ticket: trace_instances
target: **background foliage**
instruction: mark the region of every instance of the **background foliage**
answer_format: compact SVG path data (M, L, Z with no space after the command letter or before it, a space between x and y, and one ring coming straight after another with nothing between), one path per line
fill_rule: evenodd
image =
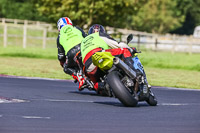
M95 23L99 23L105 26L110 26L118 28L126 28L135 30L151 32L156 33L168 33L166 32L181 34L192 34L195 26L200 25L200 0L135 0L73 0L0 0L0 17L22 19L37 20L44 21L56 24L57 20L61 17L66 16L70 17L74 24L82 27L85 25L86 28L91 25Z

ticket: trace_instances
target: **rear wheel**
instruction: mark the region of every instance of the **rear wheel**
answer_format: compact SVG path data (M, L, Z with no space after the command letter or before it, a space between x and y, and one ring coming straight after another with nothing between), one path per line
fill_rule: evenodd
M128 107L133 107L137 106L138 101L139 100L135 99L135 96L131 94L131 93L126 86L122 83L120 78L122 77L120 76L119 72L115 71L113 71L109 73L107 77L107 81L114 94L121 102L124 105Z

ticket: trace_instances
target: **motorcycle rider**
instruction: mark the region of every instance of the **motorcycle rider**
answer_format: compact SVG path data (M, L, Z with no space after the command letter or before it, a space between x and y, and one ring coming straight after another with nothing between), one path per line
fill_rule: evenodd
M100 76L101 78L104 74L103 72L92 63L92 55L96 52L104 51L109 52L114 56L117 57L123 58L123 59L127 65L129 65L133 70L133 63L132 56L136 53L136 49L134 48L129 47L128 45L122 42L118 42L109 36L106 32L103 26L98 24L94 24L89 28L88 35L86 38L84 38L81 44L81 52L83 64L85 65L85 72L86 72L88 77L94 82L94 88L97 92L102 89L104 89L104 85L100 80Z
M67 17L63 17L59 19L57 23L57 27L59 32L59 34L57 38L58 59L60 61L60 65L62 66L65 73L71 75L75 80L79 82L79 90L83 89L82 86L83 85L85 81L83 77L79 74L77 73L78 69L78 66L74 59L76 53L80 51L80 46L81 42L86 35L84 31L81 28L73 26L73 24L71 20Z

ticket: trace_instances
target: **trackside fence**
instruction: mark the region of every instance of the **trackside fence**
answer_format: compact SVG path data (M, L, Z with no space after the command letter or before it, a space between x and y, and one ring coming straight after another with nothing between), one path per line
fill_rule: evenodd
M56 41L58 33L58 31L57 30L53 28L52 24L36 21L21 20L15 19L10 19L0 18L0 43L1 41L0 46L2 43L4 47L6 47L10 45L16 45L24 48L31 47L40 47L44 49L47 48L51 47L55 48L56 46ZM195 38L192 36L181 36L173 34L174 35L170 34L161 35L142 32L132 30L122 29L110 27L106 27L107 32L115 37L117 40L126 42L126 39L129 34L133 34L134 35L133 39L130 43L131 46L135 46L139 50L143 48L148 49L150 49L156 51L171 51L171 53L180 52L185 52L190 54L195 53L200 53L200 38Z
M13 19L9 19L1 18L0 21L0 40L2 43L4 47L6 47L10 45L20 45L24 48L29 47L33 47L35 46L40 47L44 49L47 47L56 47L56 41L58 33L58 31L53 29L53 25L42 22L36 21L21 20Z
M185 36L187 35L182 36L173 34L166 34L164 35L154 34L143 32L136 31L132 30L122 29L115 29L111 27L107 27L107 32L108 30L110 34L114 34L118 33L119 37L119 40L122 41L126 42L126 39L129 34L133 34L134 35L133 39L130 43L130 44L138 48L136 49L140 49L144 48L149 49L156 51L171 51L172 54L176 52L182 52L191 54L194 53L200 53L200 38L196 38L191 35L192 36Z

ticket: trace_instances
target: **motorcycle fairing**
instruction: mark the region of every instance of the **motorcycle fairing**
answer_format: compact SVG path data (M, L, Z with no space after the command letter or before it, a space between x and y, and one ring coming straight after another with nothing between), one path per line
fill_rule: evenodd
M138 57L136 56L131 59L134 61L133 67L135 67L133 68L140 70L143 74L144 71L143 66L140 61Z

